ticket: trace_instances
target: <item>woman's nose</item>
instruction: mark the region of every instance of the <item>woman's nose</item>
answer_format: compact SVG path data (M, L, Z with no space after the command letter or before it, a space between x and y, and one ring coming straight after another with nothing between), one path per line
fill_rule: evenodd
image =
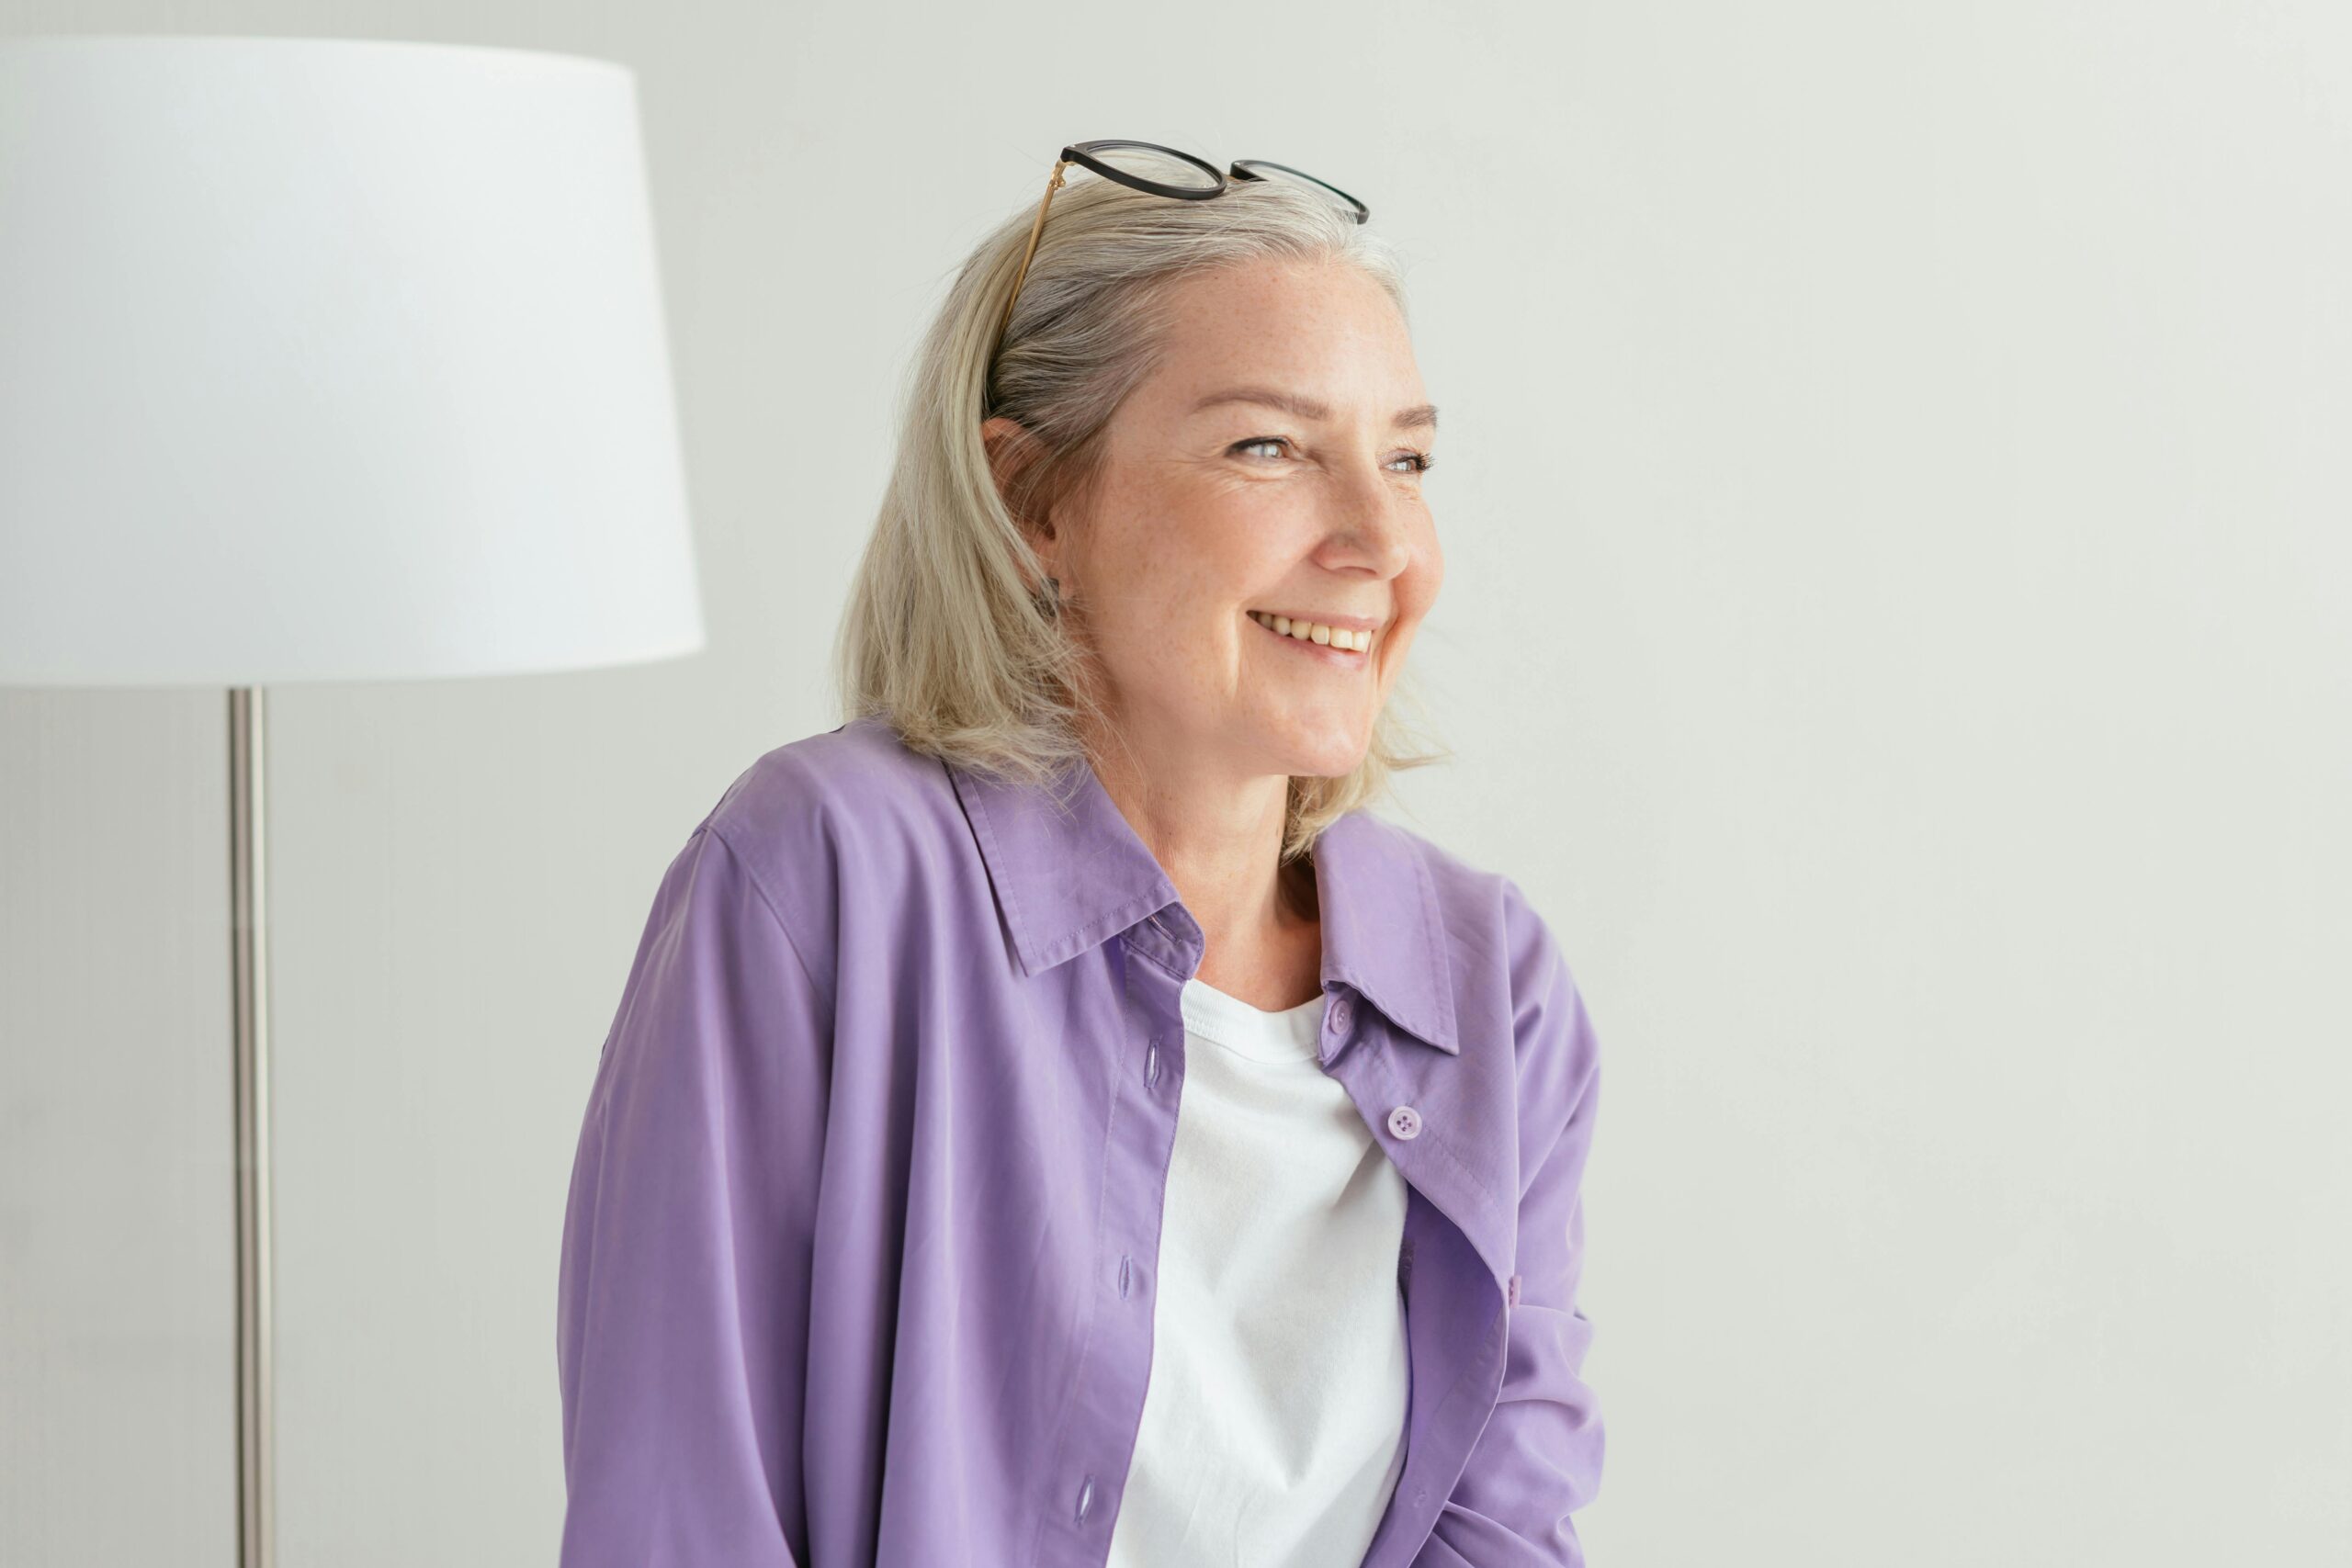
M1418 521L1419 501L1399 495L1394 479L1383 475L1338 488L1331 500L1330 531L1336 545L1357 555L1385 576L1395 576L1409 562L1412 550L1412 534Z

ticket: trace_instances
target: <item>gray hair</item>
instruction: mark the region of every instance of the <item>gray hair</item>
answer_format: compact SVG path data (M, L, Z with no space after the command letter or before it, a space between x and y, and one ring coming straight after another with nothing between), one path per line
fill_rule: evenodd
M1204 201L1162 197L1088 175L1056 192L1000 347L997 333L1035 223L1035 203L1004 220L967 257L906 375L897 458L837 634L832 660L843 720L881 714L910 748L975 772L1041 784L1087 758L1080 720L1115 734L1081 676L1091 654L1069 630L1019 517L1041 516L1067 499L1085 500L1101 472L1112 415L1159 363L1174 286L1191 275L1257 259L1341 261L1361 267L1406 312L1400 270L1388 243L1321 191L1282 177L1234 182L1224 196ZM1281 858L1302 856L1329 822L1384 795L1394 772L1442 761L1450 751L1413 751L1396 699L1420 706L1400 671L1362 761L1345 776L1291 779ZM1023 427L1030 454L1001 493L982 437L982 422L1000 414Z

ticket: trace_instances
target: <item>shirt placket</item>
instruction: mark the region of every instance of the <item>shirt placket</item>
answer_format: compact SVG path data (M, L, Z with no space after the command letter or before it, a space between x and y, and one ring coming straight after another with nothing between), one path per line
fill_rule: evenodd
M1349 1092L1382 1148L1406 1179L1409 1194L1398 1269L1406 1312L1409 1374L1406 1462L1364 1559L1364 1568L1402 1568L1418 1554L1460 1474L1500 1387L1507 1356L1509 1308L1504 1292L1467 1235L1426 1195L1437 1187L1429 1168L1445 1156L1437 1144L1445 1130L1433 1129L1394 1070L1386 1053L1395 1048L1385 1021L1363 1017L1344 993L1335 996L1327 1015L1326 1067Z
M1119 964L1129 1036L1117 1043L1119 1063L1107 1116L1091 1311L1052 1469L1037 1560L1043 1568L1097 1568L1103 1562L1138 1435L1150 1364L1160 1235L1183 1077L1182 985L1197 968L1200 938L1188 919L1172 908L1148 918L1120 938Z

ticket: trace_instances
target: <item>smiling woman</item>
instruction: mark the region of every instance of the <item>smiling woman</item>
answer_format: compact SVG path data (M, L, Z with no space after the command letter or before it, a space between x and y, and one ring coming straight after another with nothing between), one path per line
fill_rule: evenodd
M913 365L899 458L842 625L837 660L844 713L886 713L916 748L1038 783L1074 762L1139 750L1139 721L1218 750L1286 753L1283 856L1295 860L1324 825L1384 795L1393 772L1445 760L1422 724L1404 654L1442 580L1442 561L1420 479L1432 464L1437 413L1419 381L1396 254L1346 203L1291 180L1235 183L1216 200L1159 199L1102 178L1079 177L1055 197L1041 229L1026 211L1006 222L965 266ZM1204 680L1238 680L1250 609L1379 631L1376 684L1340 710L1308 692L1242 716L1204 706ZM1136 590L1152 579L1216 587L1176 602ZM1196 166L1163 158L1158 172L1170 186L1201 182ZM1148 150L1123 149L1121 168L1140 176L1155 173ZM1001 338L995 308L1021 280Z
M1393 262L1353 209L1303 184L1256 180L1194 201L1083 177L1036 214L1009 219L964 265L913 367L898 461L841 629L842 725L763 754L695 826L659 889L585 1116L566 1222L559 1340L570 1495L564 1567L719 1562L834 1568L1032 1562L1047 1568L1580 1563L1572 1514L1598 1486L1603 1430L1584 1360L1582 1179L1599 1098L1597 1038L1565 957L1518 886L1369 812L1395 769L1425 764L1395 716L1410 649L1444 576L1428 480L1438 417L1420 378Z
M1151 375L1125 394L1093 434L1085 482L1068 494L1027 498L1019 521L1042 573L1059 584L1060 631L1080 646L1081 728L1098 756L1115 745L1143 755L1185 755L1196 766L1299 781L1300 830L1312 836L1333 784L1367 764L1374 735L1419 624L1439 592L1443 563L1422 479L1431 423L1403 318L1386 287L1346 259L1276 256L1193 269L1158 292ZM1036 450L1019 418L999 413L982 427L1002 487L1017 490L1021 467ZM1291 641L1292 655L1250 630L1254 614L1279 615ZM1371 633L1366 651L1352 648L1356 630Z

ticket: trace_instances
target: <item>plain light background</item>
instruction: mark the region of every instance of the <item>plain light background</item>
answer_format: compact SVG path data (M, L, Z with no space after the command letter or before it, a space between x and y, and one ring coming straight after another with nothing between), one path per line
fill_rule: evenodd
M586 1089L661 870L718 794L763 750L835 725L823 665L848 574L883 489L900 372L952 270L987 225L1034 204L1064 142L1121 135L1307 167L1363 195L1408 258L1420 365L1445 423L1431 488L1449 577L1413 657L1457 761L1408 778L1389 814L1522 884L1560 934L1604 1038L1603 1111L1588 1183L1589 1360L1611 1434L1600 1498L1577 1517L1594 1566L2341 1563L2352 1559L2352 1075L2348 421L2352 423L2352 12L2319 0L1204 6L468 4L0 5L0 33L165 31L396 38L590 53L639 73L712 644L686 661L557 677L271 692L281 1545L288 1568L552 1561L562 1502L553 1325L560 1219ZM0 693L0 1563L142 1564L232 1561L234 1440L224 695Z

